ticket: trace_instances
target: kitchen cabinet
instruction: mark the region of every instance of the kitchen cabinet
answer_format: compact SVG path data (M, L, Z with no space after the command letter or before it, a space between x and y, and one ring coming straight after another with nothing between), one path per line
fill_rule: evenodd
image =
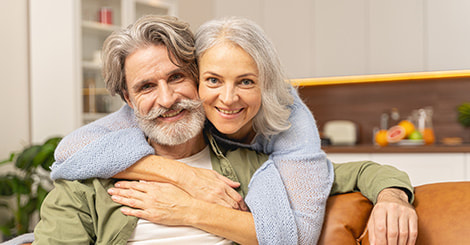
M390 165L406 172L410 177L411 182L414 186L437 182L454 181L466 181L470 180L470 153L332 153L327 154L329 159L334 162L340 163L359 160L370 160L382 164Z

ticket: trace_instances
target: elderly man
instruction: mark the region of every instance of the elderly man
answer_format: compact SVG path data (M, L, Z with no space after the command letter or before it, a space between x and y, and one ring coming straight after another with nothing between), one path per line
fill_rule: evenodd
M204 115L198 98L194 57L191 58L192 35L186 25L175 19L163 17L151 17L139 21L130 31L125 33L129 39L143 38L135 46L131 46L120 71L109 76L118 76L108 81L116 81L116 85L108 82L107 89L118 90L128 105L121 109L120 113L108 116L113 117L124 114L135 114L138 127L148 138L148 142L158 155L171 159L177 159L191 166L215 170L240 182L239 192L245 195L248 191L246 183L256 170L266 160L266 156L244 148L232 149L225 149L214 140L210 134L203 133ZM228 244L232 241L243 244L267 243L267 241L258 241L253 217L250 212L246 212L241 201L238 210L205 200L195 198L172 183L153 183L143 182L133 185L134 190L153 192L157 198L148 200L148 204L156 206L153 210L158 213L151 219L154 223L132 216L123 215L121 211L122 205L115 203L107 191L114 195L117 190L112 188L116 184L127 185L114 179L95 179L74 181L56 179L54 188L45 200L41 213L41 220L35 230L35 244L93 243L98 244L124 244L128 243L169 244L173 243ZM343 171L338 176L352 175L347 180L338 178L333 190L340 192L352 191L359 187L371 200L375 199L398 203L407 208L408 198L412 198L412 189L406 177L384 184L380 188L360 180L377 174L386 180L388 171L401 172L366 162L337 166L335 171ZM398 187L408 190L409 197L401 189L383 189L386 187ZM129 43L112 42L107 45L129 45ZM118 83L124 76L126 81L124 85ZM184 52L184 47L189 47L189 52ZM234 186L238 184L223 180ZM111 55L106 49L105 55Z

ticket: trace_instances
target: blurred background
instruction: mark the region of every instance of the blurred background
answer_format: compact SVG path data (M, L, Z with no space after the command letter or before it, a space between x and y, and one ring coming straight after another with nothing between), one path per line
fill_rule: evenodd
M210 19L232 15L246 16L261 25L275 43L289 78L303 78L352 75L466 69L470 67L470 1L462 0L349 0L297 0L288 2L280 0L242 0L236 1L214 0L95 0L2 0L0 4L0 19L2 55L0 59L2 94L0 100L1 108L0 135L0 158L5 158L9 152L33 142L40 142L53 135L64 135L83 124L119 107L121 101L107 97L99 77L99 50L103 39L115 28L119 28L133 22L137 16L148 13L171 14L189 22L194 30L202 23ZM100 24L99 13L107 9L112 17L110 24Z

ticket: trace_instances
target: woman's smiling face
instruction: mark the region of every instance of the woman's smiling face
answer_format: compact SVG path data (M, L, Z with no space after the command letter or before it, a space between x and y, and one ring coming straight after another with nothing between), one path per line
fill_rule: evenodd
M247 143L252 139L255 134L252 127L252 120L258 112L261 106L261 87L257 65L250 55L240 47L229 42L224 42L214 46L206 51L199 60L199 75L200 73L199 95L204 105L206 116L219 131L230 138Z

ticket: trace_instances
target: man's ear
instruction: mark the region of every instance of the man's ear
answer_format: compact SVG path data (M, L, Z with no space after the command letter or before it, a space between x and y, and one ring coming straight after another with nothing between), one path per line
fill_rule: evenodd
M124 89L123 94L124 98L127 104L133 109L134 109L133 104L130 100L129 95L129 94L126 89L125 91Z

